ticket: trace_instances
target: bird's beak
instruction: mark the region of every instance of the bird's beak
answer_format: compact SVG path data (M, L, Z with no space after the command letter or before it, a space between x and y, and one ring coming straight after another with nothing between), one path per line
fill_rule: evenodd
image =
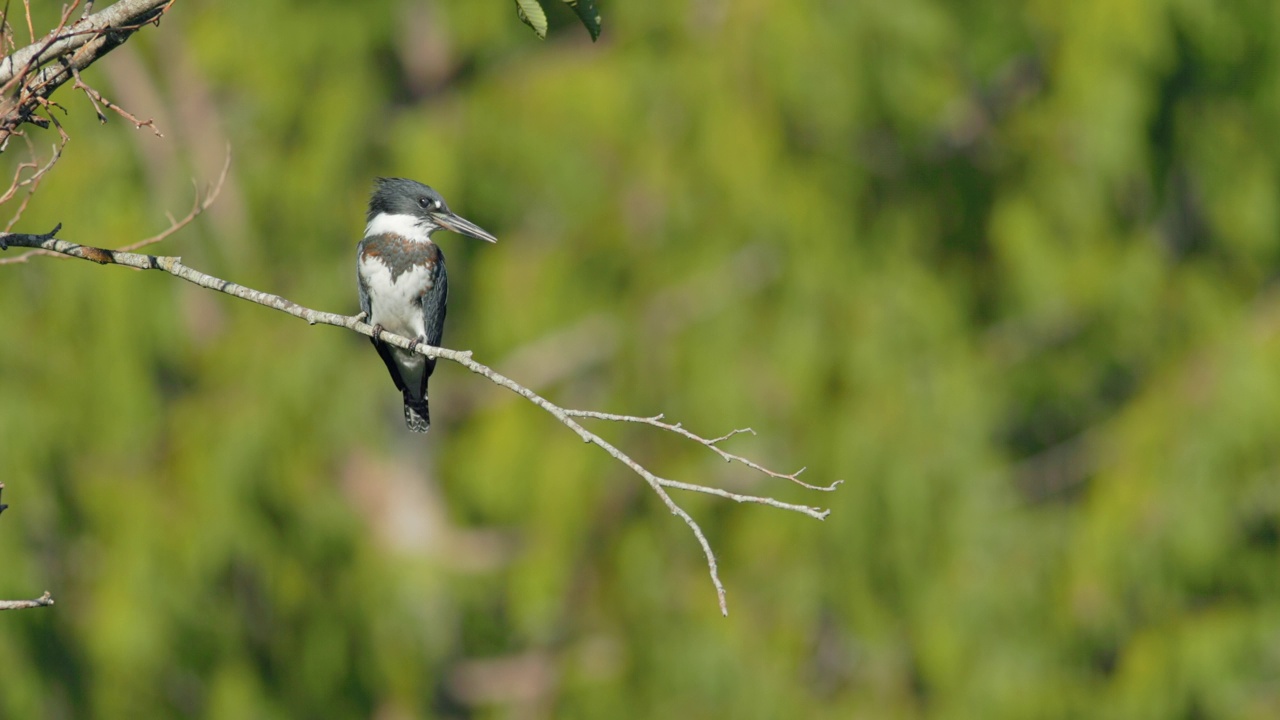
M497 243L496 237L473 223L451 212L446 211L431 214L432 219L440 226L453 232L491 243Z

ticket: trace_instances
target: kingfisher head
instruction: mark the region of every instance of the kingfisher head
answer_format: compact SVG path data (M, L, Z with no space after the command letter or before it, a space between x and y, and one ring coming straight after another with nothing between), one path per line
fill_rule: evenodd
M494 236L473 223L452 212L445 203L440 194L430 187L413 180L401 178L377 178L367 214L366 236L389 232L414 240L427 241L432 233L442 228L477 239L492 243L497 241Z

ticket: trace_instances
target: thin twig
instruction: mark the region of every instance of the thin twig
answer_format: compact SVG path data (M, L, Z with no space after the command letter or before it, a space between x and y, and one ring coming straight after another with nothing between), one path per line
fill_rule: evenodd
M752 503L766 505L780 509L801 513L819 520L824 520L830 514L830 510L783 502L767 497L740 494L712 487L659 478L659 483L665 487L717 496L740 503ZM816 488L823 491L827 488Z
M17 48L16 35L9 21L10 0L6 0L3 10L0 13L0 49L7 54Z
M572 416L619 422L626 422L646 424L672 432L703 445L719 455L727 462L736 461L771 477L788 480L796 484L811 490L829 492L834 490L844 481L838 480L826 486L812 485L797 479L807 468L802 468L792 473L782 473L771 470L741 456L730 453L719 448L717 444L736 435L747 433L755 436L755 431L749 427L737 429L717 438L706 439L683 428L682 423L672 424L661 422L665 414L648 417L632 416L581 410L566 410Z
M825 519L830 511L806 506L789 504L766 498L736 494L714 488L660 478L618 448L578 423L573 417L615 418L606 414L587 415L585 411L570 411L555 404L528 388L474 360L470 352L419 345L407 338L384 331L378 336L382 342L430 357L447 359L525 398L553 416L585 442L595 445L639 475L659 498L671 513L681 518L690 529L703 551L722 615L728 615L725 589L719 577L716 557L700 526L667 492L668 488L706 493L739 502L751 502L800 513L816 519ZM280 296L245 287L198 271L182 264L180 257L145 255L86 246L54 238L61 225L50 232L38 235L0 232L0 249L10 246L38 248L104 264L115 264L147 270L159 270L200 286L221 292L304 319L310 324L325 324L346 328L372 338L375 329L364 321L364 315L347 316L310 309ZM771 474L753 463L747 463L752 467ZM704 444L710 442L691 436ZM624 421L630 416L616 416Z
M107 118L102 109L103 106L133 123L138 130L144 127L150 127L156 137L163 138L163 134L156 125L154 119L142 120L118 105L114 104L106 98L97 90L86 84L81 77L79 71L72 66L72 72L74 79L73 88L82 90L93 106L100 123L106 124Z
M163 241L193 221L212 205L217 199L220 194L228 174L231 162L230 146L228 146L224 164L219 176L214 184L201 200L197 185L195 200L192 208L186 216L179 220L171 222L170 226L156 235L121 247L121 251L133 251Z
M26 188L26 192L11 218L5 225L4 231L8 232L21 218L44 176L60 158L67 141L67 136L63 132L60 144L53 145L53 151L49 160L45 165L40 166L36 157L36 152L33 144L29 138L25 138L30 152L31 161L20 163L15 170L14 178L10 186L0 197L0 204L6 203L14 197L21 189ZM21 176L24 169L34 169L33 173L24 179Z
M170 225L159 233L153 236L121 247L119 251L125 252L134 250L163 241L192 222L215 202L222 189L228 174L231 158L229 150L219 177L202 199L198 187L191 210L183 218L175 220L170 216ZM52 250L36 249L10 258L0 259L0 266L27 262L31 257L45 255L66 258L67 254Z
M12 186L11 190L15 191L23 186L28 188L22 199L4 228L5 232L11 231L24 214L44 175L60 157L62 148L65 144L65 139L61 145L54 146L54 151L49 162L45 166L38 168L34 174L25 180ZM8 195L2 202L6 202L12 196Z

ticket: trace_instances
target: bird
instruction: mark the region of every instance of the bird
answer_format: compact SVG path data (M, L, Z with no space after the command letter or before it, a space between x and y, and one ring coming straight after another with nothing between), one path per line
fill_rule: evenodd
M425 184L406 178L377 178L368 206L364 236L357 246L357 278L360 306L368 323L373 326L371 340L403 398L405 423L412 432L426 433L430 427L427 383L435 368L436 359L416 353L417 345L441 346L448 289L444 254L432 240L432 235L442 229L491 243L498 242L493 235L451 211L440 194ZM412 349L408 351L381 341L383 331L413 339Z

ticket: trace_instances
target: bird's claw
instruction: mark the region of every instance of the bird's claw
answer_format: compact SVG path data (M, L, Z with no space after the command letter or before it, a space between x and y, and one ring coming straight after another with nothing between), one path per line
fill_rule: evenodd
M384 330L383 326L379 323L372 326L372 330L371 337L376 341L380 340L380 337Z

